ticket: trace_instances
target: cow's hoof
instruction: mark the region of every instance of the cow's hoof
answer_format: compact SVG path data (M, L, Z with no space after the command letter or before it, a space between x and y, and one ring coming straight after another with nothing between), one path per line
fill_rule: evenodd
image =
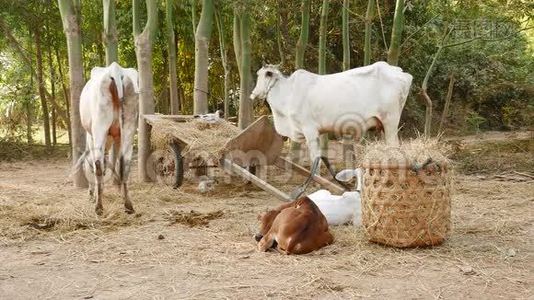
M254 235L254 239L258 242L262 239L263 235L259 233L258 233Z
M95 209L95 213L99 216L101 216L103 213L103 207L98 207L98 205Z
M125 211L127 214L131 214L135 213L135 211L132 205L130 204L125 204Z

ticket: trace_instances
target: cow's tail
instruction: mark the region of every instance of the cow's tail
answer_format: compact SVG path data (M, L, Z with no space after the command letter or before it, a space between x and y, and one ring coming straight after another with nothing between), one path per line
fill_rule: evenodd
M82 167L82 165L84 162L90 151L90 150L87 146L86 149L78 159L74 165L73 165L70 176L74 176L74 174L78 172Z
M402 111L404 107L409 94L413 78L411 74L404 72L403 71L400 75L401 86L400 95L400 110Z
M119 121L120 143L118 151L118 160L119 166L118 175L115 171L115 166L111 167L114 171L114 175L118 178L119 183L123 184L124 172L124 160L122 151L121 151L123 143L123 139L124 109L124 103L123 99L119 99L117 86L115 80L112 80L110 86L110 92L112 96L113 108L117 110L119 117ZM118 145L114 145L115 148Z
M122 185L125 176L124 175L125 170L124 155L122 150L125 142L123 139L124 135L123 125L124 123L124 101L120 101L119 115L119 119L120 137L119 158L119 168L118 175L119 181Z

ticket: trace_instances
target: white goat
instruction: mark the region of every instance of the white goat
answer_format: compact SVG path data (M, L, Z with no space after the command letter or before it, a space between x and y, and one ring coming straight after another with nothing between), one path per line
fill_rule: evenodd
M389 65L385 62L378 62L371 65L334 74L326 75L319 75L303 70L297 70L291 76L286 78L279 70L277 66L269 65L262 67L257 73L257 83L251 95L252 101L256 98L267 99L273 113L274 124L278 133L299 142L305 140L309 149L311 159L313 163L310 176L303 185L296 189L292 195L295 198L301 195L309 184L318 167L321 159L325 163L333 177L334 173L326 157L322 156L318 137L322 133L332 132L340 135L349 133L361 136L364 132L373 127L384 130L385 138L387 143L395 146L399 143L397 133L400 117L411 86L412 78L410 74L403 72L401 68Z
M113 146L111 157L112 169L116 175L116 180L122 192L126 213L133 213L134 209L128 195L127 181L130 170L130 162L132 158L134 136L137 129L138 115L138 95L139 91L137 70L130 68L123 68L115 62L107 67L96 67L92 69L90 78L82 90L80 101L80 115L82 125L86 132L86 151L89 155L95 177L95 181L90 184L89 192L91 199L94 195L95 182L97 187L95 212L100 216L103 211L102 201L103 183L103 178L106 168L106 162L105 155L107 140L111 139Z

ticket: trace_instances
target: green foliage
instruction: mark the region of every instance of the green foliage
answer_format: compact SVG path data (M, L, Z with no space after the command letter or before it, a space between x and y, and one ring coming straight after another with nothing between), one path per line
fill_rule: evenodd
M10 83L0 85L0 140L16 141L24 139L26 135L26 125L28 122L32 123L37 116L39 105L37 96L28 83L30 81L30 71L28 67L16 60L12 53L4 53L4 56L0 57L0 83ZM26 114L29 110L31 115Z
M469 125L470 129L476 133L480 133L480 126L487 122L487 119L481 116L476 112L470 112L466 118L466 123Z

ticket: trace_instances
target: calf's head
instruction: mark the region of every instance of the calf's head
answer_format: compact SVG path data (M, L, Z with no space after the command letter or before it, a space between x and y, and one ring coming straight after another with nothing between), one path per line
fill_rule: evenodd
M257 218L260 223L260 225L259 232L254 235L255 240L259 242L264 235L268 232L272 225L276 217L282 211L277 209L276 209L274 210L269 210L265 212L258 215Z

